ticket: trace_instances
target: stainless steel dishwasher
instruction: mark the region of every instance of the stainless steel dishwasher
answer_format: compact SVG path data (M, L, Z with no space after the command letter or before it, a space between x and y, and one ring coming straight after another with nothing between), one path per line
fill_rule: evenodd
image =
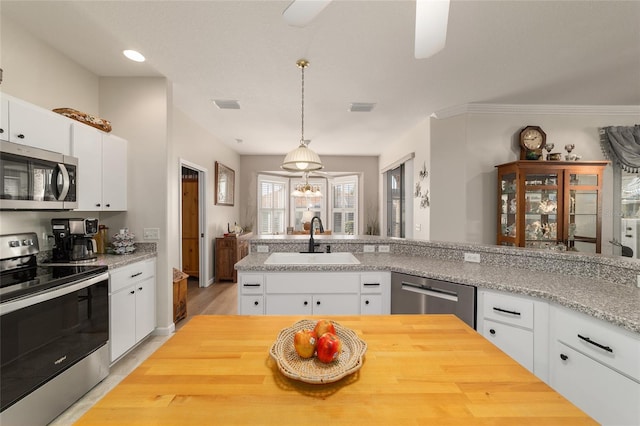
M476 288L472 286L431 279L400 273L392 272L391 277L391 314L454 314L470 326L475 329L476 307Z

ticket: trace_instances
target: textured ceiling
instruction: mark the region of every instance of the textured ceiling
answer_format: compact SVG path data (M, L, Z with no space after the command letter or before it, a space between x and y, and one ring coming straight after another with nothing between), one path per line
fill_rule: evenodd
M300 72L294 63L303 56L312 63L305 72L305 138L312 141L311 147L322 155L374 155L435 111L469 103L579 105L640 105L640 1L451 1L446 48L429 59L416 60L413 56L415 2L411 1L355 1L335 0L306 28L289 27L281 17L289 1L1 1L0 12L99 76L165 76L174 83L174 103L189 116L241 154L283 154L297 146L300 136ZM132 63L120 55L124 48L138 49L148 58L145 64ZM220 110L211 103L212 99L238 99L240 110ZM371 113L347 112L351 102L371 102L377 104Z

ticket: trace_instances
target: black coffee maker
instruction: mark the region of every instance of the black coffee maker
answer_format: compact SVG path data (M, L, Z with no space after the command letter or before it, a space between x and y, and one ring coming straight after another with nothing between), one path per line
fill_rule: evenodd
M55 243L52 253L52 262L59 262L80 263L94 261L97 259L97 244L93 237L98 231L98 219L65 218L61 219L56 218L51 220L52 227Z

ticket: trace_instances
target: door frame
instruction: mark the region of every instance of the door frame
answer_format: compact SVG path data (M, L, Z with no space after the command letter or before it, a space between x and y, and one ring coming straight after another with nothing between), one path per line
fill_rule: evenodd
M208 280L206 272L210 270L209 259L209 245L205 243L208 239L208 232L206 226L206 208L207 204L206 199L208 191L206 191L208 170L202 166L180 158L179 165L179 172L180 188L182 188L182 168L186 167L198 172L198 232L200 236L199 241L199 287L207 287L213 282ZM179 251L180 270L182 270L182 209L182 190L180 190L179 205Z

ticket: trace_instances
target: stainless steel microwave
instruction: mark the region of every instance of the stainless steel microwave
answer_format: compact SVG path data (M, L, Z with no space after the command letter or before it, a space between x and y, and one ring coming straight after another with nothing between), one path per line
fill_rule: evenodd
M0 140L0 210L70 210L78 207L77 194L77 177L78 159L73 157L54 152Z

